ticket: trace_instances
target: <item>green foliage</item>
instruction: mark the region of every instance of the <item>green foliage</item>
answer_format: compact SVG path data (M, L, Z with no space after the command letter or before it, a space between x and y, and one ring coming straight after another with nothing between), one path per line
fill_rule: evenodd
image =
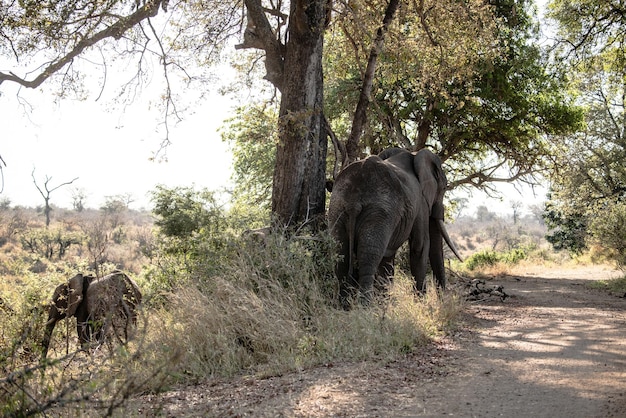
M201 191L196 191L191 187L178 187L170 189L164 186L158 186L152 194L152 201L155 205L153 211L157 218L155 224L165 237L174 238L184 241L206 229L216 229L219 225L219 221L215 215L219 210L213 193L205 189Z
M626 293L626 275L622 276L623 277L612 279L595 281L590 284L589 283L589 287L596 289L602 290L621 297L625 297Z
M155 223L157 236L155 247L150 250L153 264L146 272L149 292L153 294L154 302L162 301L161 295L170 291L187 282L193 276L203 271L205 275L218 270L229 253L236 250L232 243L231 234L235 233L231 226L231 219L216 200L214 194L206 190L197 191L190 187L167 188L159 185L153 193Z
M582 213L564 212L554 201L548 201L543 216L549 231L546 235L546 240L557 250L567 250L574 254L580 254L587 249L586 239L587 235L587 221L586 216Z
M528 256L527 251L523 249L517 248L508 252L503 255L502 260L503 261L508 264L515 264L522 260L526 259Z
M548 60L535 40L537 28L532 16L532 3L525 1L501 1L491 8L483 7L473 2L464 3L466 9L449 15L458 5L432 2L420 22L420 11L406 10L386 42L377 73L368 122L362 145L363 154L379 151L388 146L417 147L430 146L446 160L448 178L452 187L469 184L484 188L494 178L494 167L501 167L500 174L514 177L532 172L543 165L548 149L543 135L570 132L581 127L582 112L567 95L563 77L549 71ZM333 32L333 43L329 46L326 66L327 114L340 136L344 136L357 99L364 62L353 62L353 56L366 60L370 43L363 40L363 30L374 33L375 15L348 23L360 28L340 28L350 36ZM358 54L351 51L353 42L359 49ZM364 20L373 26L361 28ZM364 7L362 11L371 13L371 7Z
M222 131L222 139L230 145L233 157L233 179L235 183L235 188L233 192L233 200L236 206L242 206L247 211L255 211L259 217L269 217L270 202L277 141L278 140L277 123L278 115L275 107L265 105L253 104L246 107L236 108L236 115L227 121Z
M590 244L602 247L605 255L623 265L626 258L624 246L624 202L626 198L626 170L623 163L626 158L626 144L624 140L625 112L626 40L624 30L624 14L607 1L591 2L585 0L567 1L555 0L549 3L549 15L557 24L558 41L557 58L569 72L573 93L585 110L585 126L583 131L575 135L559 137L552 149L551 200L546 213L546 218L552 231L549 239L557 246L579 252Z
M606 65L613 67L623 67L624 63L619 56L611 55L617 50L622 50L626 44L626 34L623 29L626 21L622 8L609 1L603 0L592 1L588 0L551 0L548 5L548 17L557 22L557 32L559 39L563 41L559 46L562 54L570 57L577 63L601 55Z
M498 252L491 250L482 250L471 255L465 262L466 267L470 270L474 270L485 267L493 266L499 263L503 263L513 265L527 258L528 254L524 249L516 248L506 252Z
M496 264L499 260L499 256L495 251L489 250L484 250L479 252L475 253L466 260L465 261L466 266L471 270L475 270L477 268L485 266L491 266Z
M619 202L614 205L606 207L604 211L598 210L603 215L592 218L589 229L591 234L591 241L607 249L607 257L617 262L620 267L626 267L626 202Z

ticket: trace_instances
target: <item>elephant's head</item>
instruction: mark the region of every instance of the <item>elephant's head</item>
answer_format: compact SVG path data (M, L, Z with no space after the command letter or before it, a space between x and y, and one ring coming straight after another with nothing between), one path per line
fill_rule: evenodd
M407 158L403 160L396 159L395 164L400 165L399 162L404 163L402 168L406 171L413 171L421 186L422 194L428 203L430 210L430 216L435 219L443 220L445 210L443 200L447 185L447 180L442 168L442 164L440 158L435 154L426 149L422 149L416 153L410 153L401 148L390 148L383 151L378 155L381 159L386 160L396 155L401 154L407 155ZM408 157L409 153L413 157Z
M58 320L75 315L78 308L84 298L84 292L86 291L85 278L81 273L72 278L66 283L61 284L55 289L49 311L49 315L48 322L54 319Z

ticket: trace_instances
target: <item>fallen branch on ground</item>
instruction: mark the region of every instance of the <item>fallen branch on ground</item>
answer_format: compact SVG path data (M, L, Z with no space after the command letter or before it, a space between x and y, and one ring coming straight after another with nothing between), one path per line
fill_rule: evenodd
M470 279L462 276L456 272L448 269L449 273L457 278L457 284L464 287L467 293L465 296L466 300L473 301L479 301L484 300L492 296L498 296L503 302L509 295L504 290L502 285L491 285L487 286L485 279Z

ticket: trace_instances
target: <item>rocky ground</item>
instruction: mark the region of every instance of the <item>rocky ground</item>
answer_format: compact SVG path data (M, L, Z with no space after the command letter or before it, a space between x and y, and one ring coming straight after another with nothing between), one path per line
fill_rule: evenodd
M158 395L147 395L129 402L127 412L132 415L148 416L257 417L499 417L626 417L626 299L585 287L585 281L607 278L618 273L597 267L584 267L573 270L548 270L526 271L521 275L493 279L490 285L499 284L509 296L504 301L494 296L468 304L461 329L419 352L390 363L371 362L334 364L266 379L243 377L227 380L212 380L201 385L182 388Z

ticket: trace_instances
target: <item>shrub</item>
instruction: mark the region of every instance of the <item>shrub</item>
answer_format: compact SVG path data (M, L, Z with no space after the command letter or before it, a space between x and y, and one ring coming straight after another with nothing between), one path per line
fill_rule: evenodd
M589 286L592 288L598 289L623 297L626 295L626 275L618 278L606 280L601 280L592 282Z
M465 261L465 265L471 270L475 270L477 268L487 266L492 266L496 264L499 260L499 256L495 251L489 250L483 250L472 255Z
M484 250L476 253L469 257L465 262L466 267L470 270L474 270L479 268L493 266L499 263L503 263L512 265L516 264L520 261L526 259L528 255L526 250L517 248L507 252L498 252L490 250Z
M620 266L626 266L626 203L619 202L613 205L608 205L603 212L603 216L595 217L591 222L590 229L592 236L592 242L602 246L605 250L606 256L616 262Z
M21 241L23 248L35 254L50 260L54 258L62 259L70 247L81 243L82 237L76 233L68 232L59 228L51 229L45 228L43 229L30 229L25 231L21 236Z
M516 264L520 261L526 259L528 255L526 250L524 250L519 248L515 248L511 250L500 255L500 261L504 262L511 265Z
M357 307L348 312L338 309L336 301L337 284L333 271L334 262L330 255L335 242L328 236L287 236L275 231L259 241L252 237L235 238L232 244L240 250L231 252L218 274L206 275L207 269L200 268L169 299L159 310L164 325L154 328L154 345L167 352L182 351L178 378L195 380L210 375L231 375L246 370L262 374L274 374L341 359L358 360L381 356L391 357L414 350L452 325L462 306L458 297L451 293L439 295L434 285L425 297L416 300L411 280L398 271L389 299L383 299L367 308Z

